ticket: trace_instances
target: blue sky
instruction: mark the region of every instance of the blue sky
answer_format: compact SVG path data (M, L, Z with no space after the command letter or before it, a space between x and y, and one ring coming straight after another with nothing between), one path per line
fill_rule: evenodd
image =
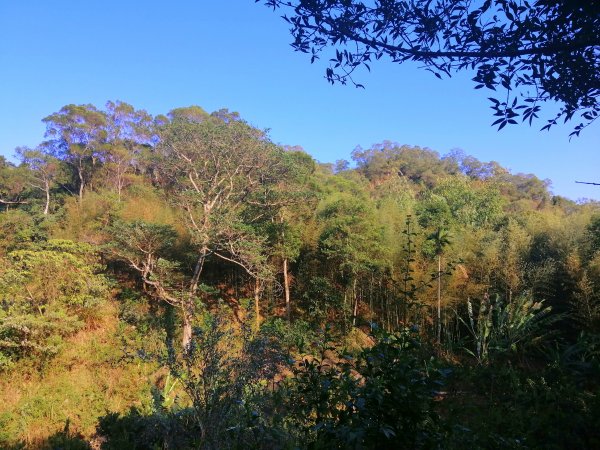
M331 86L324 80L325 60L311 65L307 56L292 51L287 24L271 11L252 0L191 0L155 1L107 0L101 1L32 0L16 2L0 1L0 154L10 156L18 145L34 146L43 139L44 128L41 119L70 103L104 105L107 100L122 100L153 114L166 113L172 108L197 104L210 111L229 107L258 128L269 128L272 139L281 144L300 145L322 163L348 158L357 144L365 148L384 140L431 148L443 154L457 147L483 161L495 160L515 172L530 172L553 181L553 192L572 198L600 198L600 187L575 184L575 180L600 182L600 124L595 124L570 141L568 135L573 125L555 127L549 132L538 132L542 125L508 127L500 132L489 126L493 121L484 90L475 91L467 73L442 81L413 65L397 65L383 61L357 76L366 89L349 86Z

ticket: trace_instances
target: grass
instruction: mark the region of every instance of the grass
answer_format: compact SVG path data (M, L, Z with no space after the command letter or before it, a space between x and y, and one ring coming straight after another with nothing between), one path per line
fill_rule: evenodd
M0 377L0 447L23 444L28 448L38 448L50 436L63 430L68 420L70 431L91 440L95 432L98 418L110 412L124 412L134 405L141 408L149 401L152 383L158 375L156 367L142 361L123 359L124 335L135 334L135 330L119 327L117 302L112 301L102 305L97 317L103 318L90 329L83 330L68 340L65 350L40 370L33 369L31 365L21 364L11 370L9 376Z

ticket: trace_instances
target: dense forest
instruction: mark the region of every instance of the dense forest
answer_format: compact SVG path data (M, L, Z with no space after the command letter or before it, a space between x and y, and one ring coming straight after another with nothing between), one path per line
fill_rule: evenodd
M105 106L69 105L45 118L46 138L35 148L17 148L14 162L0 158L0 447L82 449L275 448L600 448L600 203L576 202L550 193L548 180L507 170L495 162L484 162L457 150L443 156L432 150L385 141L367 149L355 148L349 161L320 164L301 148L274 144L267 134L226 109L208 113L196 106L175 109L156 118L123 102L108 102Z

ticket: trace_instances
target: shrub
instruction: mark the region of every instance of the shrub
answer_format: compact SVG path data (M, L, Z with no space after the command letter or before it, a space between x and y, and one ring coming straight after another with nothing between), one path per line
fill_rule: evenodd
M421 448L433 445L438 439L438 418L433 409L433 401L441 382L443 373L426 365L420 355L420 340L415 332L405 330L396 334L381 334L373 348L365 349L357 358L336 353L337 363L327 363L320 359L306 358L295 371L295 377L287 382L285 388L278 393L288 416L288 426L304 446L312 448Z
M10 363L25 356L40 357L42 361L56 354L60 349L63 338L80 329L85 323L95 321L97 306L108 296L108 282L105 277L99 274L101 268L96 262L96 257L89 245L60 240L54 240L30 245L26 249L14 250L7 255L0 270L0 365L6 368Z

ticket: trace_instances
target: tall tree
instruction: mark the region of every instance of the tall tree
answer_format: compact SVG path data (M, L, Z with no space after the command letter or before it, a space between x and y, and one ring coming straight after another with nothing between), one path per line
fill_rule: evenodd
M449 233L439 226L434 232L430 234L427 238L433 245L433 250L434 254L437 258L438 269L437 272L437 341L439 345L441 342L441 296L442 266L442 256L446 247L451 244L451 239Z
M51 191L57 181L63 173L63 168L60 161L49 154L39 149L31 149L20 147L15 151L22 162L30 171L29 184L34 188L43 192L45 199L43 214L48 216L50 205Z
M333 265L346 290L351 291L353 325L356 325L360 297L357 292L357 285L360 277L372 271L382 259L381 238L381 230L375 220L374 212L370 206L367 199L352 198L348 196L340 196L326 203L319 212L319 217L323 222L323 230L319 238L319 246L322 253Z
M143 110L137 110L129 104L119 101L114 102L110 101L106 103L106 112L107 120L106 124L107 138L107 144L105 152L105 168L108 180L112 184L120 202L123 189L132 181L128 181L128 174L134 171L139 162L143 149L151 147L155 139L153 117Z
M532 237L524 227L515 219L509 218L499 234L500 237L499 250L500 261L498 273L500 284L499 288L506 292L506 299L509 304L515 295L520 293L519 291L523 286L525 275L525 257L532 243Z
M192 336L192 321L201 278L206 260L211 256L240 266L259 283L272 277L264 252L266 238L255 225L275 215L284 201L278 196L276 186L287 176L288 166L280 148L271 143L263 131L253 128L233 114L221 111L213 115L206 114L199 108L185 108L172 111L170 118L159 130L160 141L155 152L157 176L172 204L181 211L191 238L195 259L193 270L185 281L186 294L181 301L183 317L183 348L188 349ZM148 284L167 299L167 281L156 272L144 278L154 282Z
M51 139L45 144L51 153L71 166L77 178L78 193L80 202L82 201L84 192L91 181L93 175L102 162L107 136L107 115L92 105L72 105L63 106L60 111L42 119L46 126L46 137Z
M281 271L283 275L286 316L289 321L291 316L290 263L296 260L300 253L301 241L300 237L303 222L314 213L314 209L317 200L314 194L309 189L308 184L315 170L315 161L301 149L293 148L285 148L284 156L290 166L289 175L278 185L278 195L282 201L282 205L277 216L272 222L271 226L272 230L271 234L272 246L271 253L281 260Z

